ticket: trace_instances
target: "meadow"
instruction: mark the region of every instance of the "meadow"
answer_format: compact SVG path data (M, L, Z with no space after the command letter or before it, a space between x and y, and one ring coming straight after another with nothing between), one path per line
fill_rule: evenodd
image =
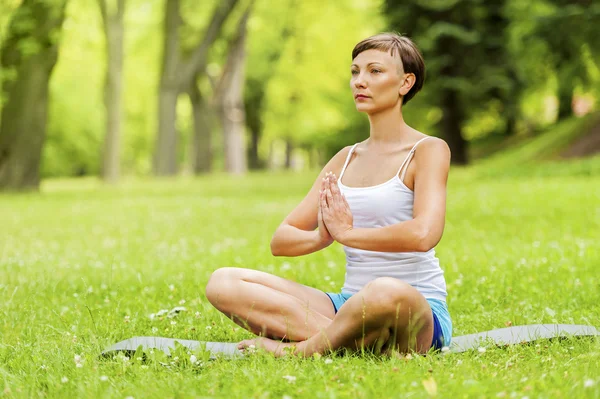
M239 360L208 360L198 353L195 365L184 350L167 359L151 353L145 362L139 356L99 359L100 351L115 342L135 336L151 335L187 339L235 342L252 336L213 309L205 298L204 287L213 270L223 266L253 267L328 291L340 290L344 276L344 253L337 243L322 251L298 258L272 257L268 245L275 228L310 188L317 172L257 172L242 178L220 175L165 181L128 180L116 188L104 187L94 179L46 180L39 194L0 195L0 394L6 397L175 398L191 397L312 398L428 397L457 398L467 397L516 398L600 397L600 339L568 339L503 348L487 347L465 353L383 358L368 354L275 359L261 353ZM436 250L448 283L448 301L456 336L515 325L542 323L586 324L600 327L600 176L583 174L581 164L570 175L566 166L558 176L526 170L500 178L470 169L453 168L448 185L447 220L444 235ZM179 306L186 310L171 318L155 314Z

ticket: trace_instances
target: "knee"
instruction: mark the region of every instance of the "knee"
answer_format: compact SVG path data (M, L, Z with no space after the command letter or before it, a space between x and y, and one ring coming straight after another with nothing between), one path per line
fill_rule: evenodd
M238 268L228 267L224 267L216 270L212 273L206 286L205 294L209 302L215 306L225 298L229 297L232 285L237 279L240 279L240 273Z
M409 310L412 306L413 299L416 290L408 284L400 280L389 277L381 277L372 281L365 286L365 302L370 304L374 308L386 313L393 314L403 313Z

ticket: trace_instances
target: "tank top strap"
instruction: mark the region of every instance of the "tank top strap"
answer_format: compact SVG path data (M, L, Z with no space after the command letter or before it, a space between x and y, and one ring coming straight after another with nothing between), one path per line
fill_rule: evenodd
M419 143L431 137L428 136L423 138L416 143L412 148L403 162L400 167L396 175L398 175L402 170L402 174L400 177L400 181L404 182L404 178L410 162Z
M351 148L348 154L344 165L339 177L338 176L338 181L341 181L344 173L349 162L353 152L358 143L355 143Z

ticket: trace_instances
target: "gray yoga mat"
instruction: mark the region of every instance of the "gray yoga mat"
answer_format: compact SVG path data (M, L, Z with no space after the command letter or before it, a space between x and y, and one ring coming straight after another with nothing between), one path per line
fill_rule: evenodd
M534 324L536 325L515 326L461 336L453 337L450 352L459 353L486 345L492 344L501 346L528 343L538 340L572 336L600 336L600 331L594 327L582 325L552 324ZM140 346L144 349L154 349L161 350L169 355L171 349L175 348L175 342L193 351L205 344L205 349L211 352L211 360L218 357L233 358L244 356L237 348L237 343L215 342L208 342L158 337L134 337L129 339L119 342L103 351L102 355L107 356L115 352L124 351L132 352L137 350Z

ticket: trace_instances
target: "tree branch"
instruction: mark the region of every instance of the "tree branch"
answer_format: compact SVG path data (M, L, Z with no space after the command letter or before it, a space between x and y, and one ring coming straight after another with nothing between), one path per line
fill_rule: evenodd
M180 87L184 89L199 71L203 71L206 67L208 51L217 38L227 18L239 0L222 0L221 4L216 8L212 17L211 22L205 34L203 39L196 48L192 54L188 62L184 64L179 80Z

